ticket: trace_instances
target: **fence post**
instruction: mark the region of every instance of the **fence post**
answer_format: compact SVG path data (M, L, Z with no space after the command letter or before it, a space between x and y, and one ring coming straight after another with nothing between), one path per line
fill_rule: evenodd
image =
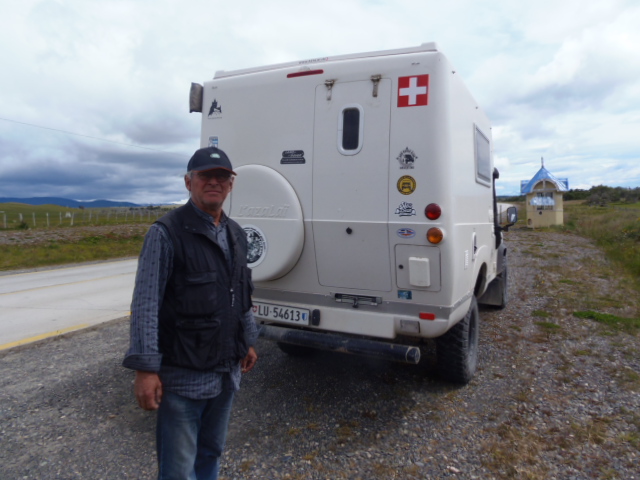
M51 226L50 225L49 218L49 214L48 212L46 213L47 227Z

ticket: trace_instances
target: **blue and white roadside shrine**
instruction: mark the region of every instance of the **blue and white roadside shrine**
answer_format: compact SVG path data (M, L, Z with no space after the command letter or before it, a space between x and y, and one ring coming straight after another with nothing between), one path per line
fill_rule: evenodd
M526 195L527 226L533 228L548 227L552 225L563 225L563 199L562 192L568 191L568 179L558 179L545 168L543 159L541 159L541 167L531 180L523 180L521 183L521 195Z

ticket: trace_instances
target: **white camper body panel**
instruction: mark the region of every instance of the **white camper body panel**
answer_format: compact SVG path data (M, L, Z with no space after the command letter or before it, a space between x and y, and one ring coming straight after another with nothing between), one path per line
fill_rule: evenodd
M439 337L466 315L475 290L478 297L496 275L497 250L494 229L490 124L445 57L431 43L419 48L345 56L231 72L220 72L204 86L201 146L217 145L228 154L238 174L224 210L244 227L257 243L252 247L257 319L286 326L292 324L319 331L348 333L388 339L403 335L419 337ZM445 233L443 241L435 246L427 240L427 231L435 226ZM437 203L443 214L432 221L425 216L426 206ZM319 322L310 321L313 310L319 311ZM426 104L401 106L409 102L424 102L426 90Z

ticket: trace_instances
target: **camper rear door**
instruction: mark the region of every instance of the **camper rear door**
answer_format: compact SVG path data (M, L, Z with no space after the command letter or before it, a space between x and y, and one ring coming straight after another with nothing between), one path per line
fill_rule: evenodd
M391 98L391 80L381 79L375 97L373 81L336 82L330 90L324 85L317 85L315 97L313 183L313 232L319 281L322 286L381 291L391 291L391 274L388 232L388 193L389 129Z

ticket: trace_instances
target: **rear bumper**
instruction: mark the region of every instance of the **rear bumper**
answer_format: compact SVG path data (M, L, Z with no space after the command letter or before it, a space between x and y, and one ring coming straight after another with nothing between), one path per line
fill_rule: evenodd
M356 308L344 303L337 303L334 298L327 296L287 293L278 295L273 292L269 295L262 295L262 290L254 295L253 301L318 311L318 323L309 324L306 330L325 333L353 335L379 339L383 341L391 341L399 336L407 336L417 338L435 338L442 335L466 314L471 298L471 293L451 307L440 307L385 301L375 306L363 305ZM256 313L256 321L295 330L295 326L290 323L261 317ZM432 314L435 318L431 320L421 318L421 312Z

